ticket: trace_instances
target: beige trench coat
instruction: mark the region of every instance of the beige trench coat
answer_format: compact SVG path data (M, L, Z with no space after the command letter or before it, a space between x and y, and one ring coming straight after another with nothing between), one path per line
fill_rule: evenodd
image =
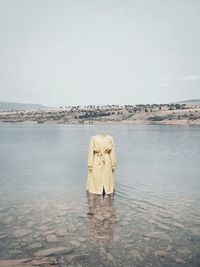
M116 166L116 161L115 146L113 137L109 135L96 135L91 137L89 145L88 162L88 172L86 189L91 193L102 194L103 188L104 187L106 195L107 194L113 193L114 189L114 173Z

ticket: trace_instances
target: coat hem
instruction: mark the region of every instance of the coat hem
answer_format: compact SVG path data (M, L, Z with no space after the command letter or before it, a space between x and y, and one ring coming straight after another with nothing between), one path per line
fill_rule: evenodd
M87 189L85 190L89 192L89 193L102 195L102 192L104 191L100 192L89 191L89 189ZM114 193L114 190L110 192L105 192L106 194L110 194Z

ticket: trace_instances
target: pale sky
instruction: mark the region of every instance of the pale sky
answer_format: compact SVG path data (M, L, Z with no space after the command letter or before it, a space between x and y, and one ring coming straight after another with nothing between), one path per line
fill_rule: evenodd
M70 0L0 0L0 101L8 101L26 103L38 103L51 106L72 105L134 104L145 103L166 103L185 99L200 98L200 0L194 0L119 0Z

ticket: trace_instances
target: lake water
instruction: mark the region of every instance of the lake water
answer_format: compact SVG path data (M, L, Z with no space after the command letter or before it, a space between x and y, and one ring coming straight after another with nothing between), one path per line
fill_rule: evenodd
M26 266L34 265L34 258L47 263L36 266L78 266L155 266L199 266L200 258L200 126L152 125L50 125L0 125L0 266L4 266L3 259L27 259ZM117 163L115 174L115 193L113 197L103 197L86 193L87 165L88 149L90 137L100 132L105 132L113 136L115 144Z

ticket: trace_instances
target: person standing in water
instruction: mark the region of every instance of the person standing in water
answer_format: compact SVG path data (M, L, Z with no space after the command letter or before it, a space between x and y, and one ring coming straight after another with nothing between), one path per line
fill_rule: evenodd
M109 195L114 193L115 189L114 182L114 172L116 168L117 158L116 160L115 147L114 140L112 136L103 133L95 135L90 138L88 158L88 172L86 190L91 193L98 194L103 194L103 198L107 194Z

